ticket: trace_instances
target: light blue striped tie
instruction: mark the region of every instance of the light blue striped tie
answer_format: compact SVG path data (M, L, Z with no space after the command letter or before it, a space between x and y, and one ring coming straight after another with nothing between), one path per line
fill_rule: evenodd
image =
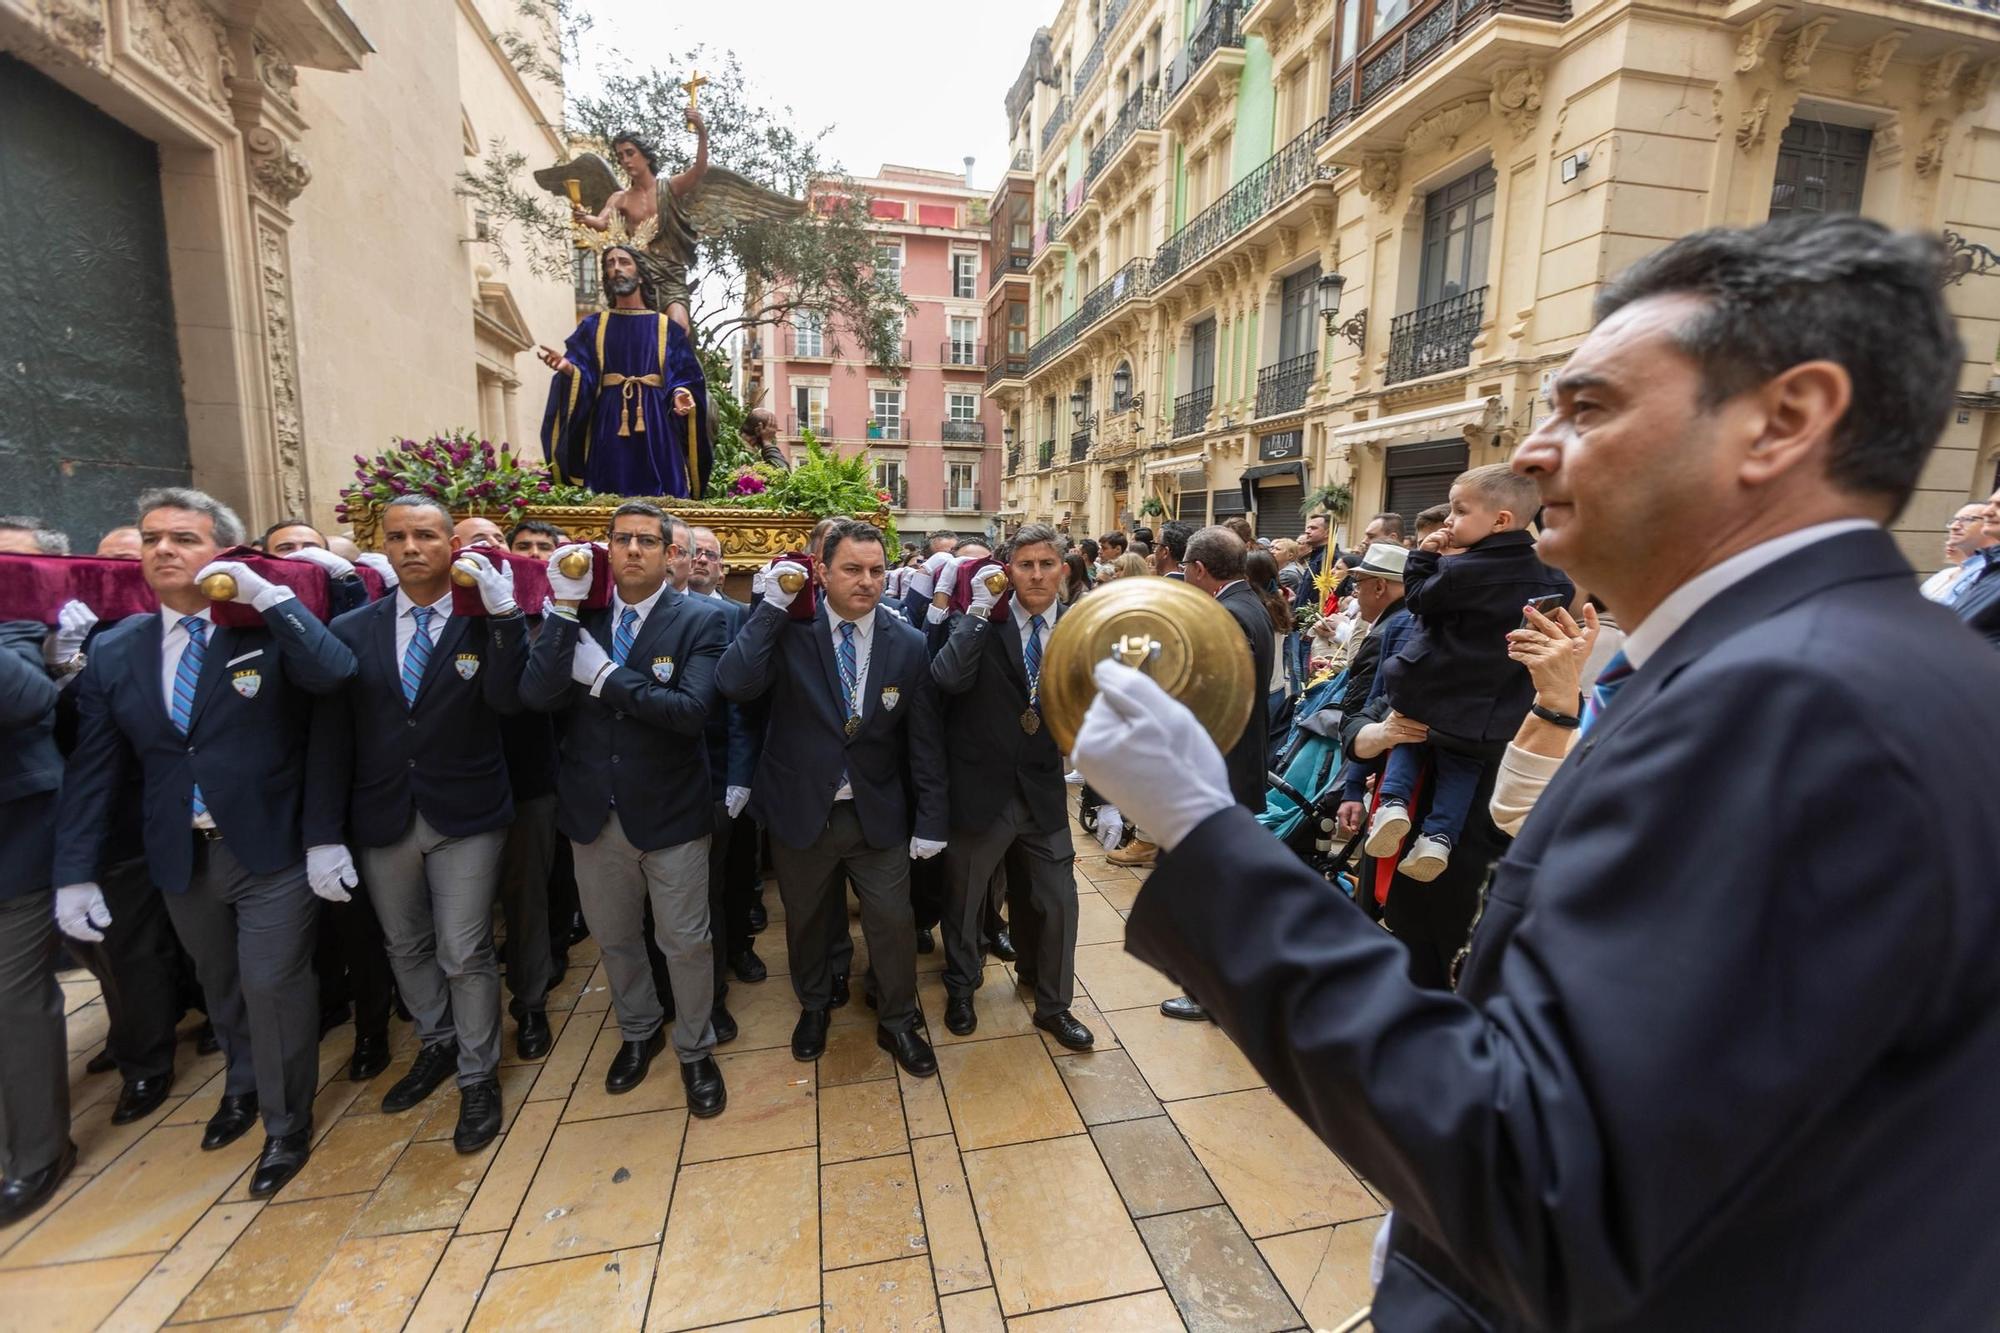
M1579 736L1590 730L1609 706L1617 693L1634 674L1635 668L1621 648L1607 663L1599 675L1584 706L1579 728Z
M858 692L858 670L854 639L855 627L853 623L842 621L839 627L841 637L837 655L839 674L843 695L843 717L852 717L856 715L855 699Z
M184 737L190 731L192 706L205 657L208 623L199 616L182 616L178 623L188 636L189 641L176 667L173 686L171 716L172 723ZM205 815L208 809L197 783L192 790L192 809L195 816Z
M1032 706L1038 702L1039 676L1042 659L1041 635L1044 627L1044 621L1042 615L1036 614L1030 618L1028 639L1024 647L1024 664L1028 682L1029 701Z
M611 653L611 660L615 666L623 666L635 641L638 616L636 609L628 607L623 610L614 634Z
M401 685L407 704L413 708L429 661L434 649L429 630L430 619L436 614L430 607L415 607L412 612L415 623L415 631L406 650L401 669Z

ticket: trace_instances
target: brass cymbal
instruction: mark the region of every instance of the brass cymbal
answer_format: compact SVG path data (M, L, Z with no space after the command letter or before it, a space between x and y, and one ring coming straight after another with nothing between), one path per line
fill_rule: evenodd
M1060 618L1048 641L1040 682L1041 712L1061 750L1071 751L1085 712L1097 692L1092 675L1096 663L1109 655L1148 673L1164 690L1189 708L1221 749L1227 751L1241 735L1261 694L1245 637L1233 618L1215 599L1177 580L1137 575L1116 580L1088 594Z
M238 591L236 581L231 574L219 572L202 579L198 585L198 590L212 601L232 601L236 596Z

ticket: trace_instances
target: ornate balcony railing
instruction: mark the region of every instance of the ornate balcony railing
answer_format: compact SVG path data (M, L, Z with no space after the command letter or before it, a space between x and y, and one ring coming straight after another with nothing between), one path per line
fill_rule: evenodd
M823 331L788 329L784 333L784 356L791 359L831 359L837 354L834 339Z
M1083 461L1088 456L1094 433L1094 423L1084 425L1071 434L1069 450L1069 461L1073 463Z
M1481 287L1393 317L1385 383L1392 384L1466 366L1469 362L1471 346L1481 324L1486 287Z
M1006 459L1006 475L1010 477L1019 474L1022 458L1022 447L1018 445L1010 445L1007 450Z
M1086 179L1092 181L1133 136L1137 132L1157 129L1161 98L1157 86L1145 86L1136 91L1124 104L1105 137L1093 150L1089 161Z
M1037 369L1075 344L1084 331L1133 298L1151 289L1151 262L1142 258L1130 261L1086 295L1073 314L1032 346L1029 353L1029 371Z
M986 436L985 425L982 420L969 420L953 418L947 418L942 422L940 438L944 443L984 443Z
M1010 354L1003 358L996 358L988 364L986 376L986 388L991 388L1005 379L1017 379L1025 377L1029 368L1026 356Z
M1056 444L1055 440L1050 439L1040 442L1038 457L1039 469L1046 470L1052 466L1054 460Z
M981 509L979 488L975 486L954 486L947 482L943 489L943 507L947 510L969 511Z
M1077 68L1072 85L1074 92L1080 99L1102 67L1109 39L1126 9L1129 0L1110 0L1101 17L1096 37L1089 51Z
M1255 413L1259 419L1297 410L1303 406L1313 381L1317 358L1317 351L1291 358L1260 369L1258 374Z
M1197 20L1189 42L1168 67L1166 73L1165 97L1170 103L1216 51L1226 47L1242 47L1245 39L1239 28L1240 10L1233 0L1213 0Z
M977 369L986 365L986 345L968 340L951 339L941 343L939 357L941 364L956 367Z
M788 414L786 421L786 435L794 437L799 436L803 430L810 429L817 438L824 439L835 437L836 432L832 418L824 414L802 417L797 414Z
M1071 108L1071 101L1066 95L1059 102L1044 125L1041 137L1041 148L1046 151L1056 136L1067 122Z
M1197 434L1205 429L1207 419L1214 400L1213 385L1180 396L1175 399L1172 431L1174 439Z
M1029 251L1010 248L997 258L990 268L988 289L989 293L1010 275L1025 275L1030 267L1032 255Z
M1323 179L1325 170L1316 162L1316 149L1329 133L1329 122L1323 118L1315 122L1162 244L1153 260L1153 279L1155 284L1189 268L1316 180Z
M1570 18L1570 0L1433 0L1412 12L1332 77L1327 117L1336 127L1401 83L1491 15L1505 12L1560 21Z

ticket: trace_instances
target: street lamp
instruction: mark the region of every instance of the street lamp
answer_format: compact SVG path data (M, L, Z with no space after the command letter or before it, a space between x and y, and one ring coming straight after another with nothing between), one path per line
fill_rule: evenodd
M1073 390L1069 398L1069 403L1074 421L1081 424L1085 406L1085 397L1080 387Z
M1114 405L1123 405L1128 403L1132 384L1132 374L1128 363L1122 362L1115 369L1112 379Z
M1347 279L1339 272L1327 272L1319 278L1317 285L1319 311L1328 338L1337 335L1346 339L1359 351L1364 350L1367 324L1367 313L1365 309L1343 323L1337 323L1341 294Z

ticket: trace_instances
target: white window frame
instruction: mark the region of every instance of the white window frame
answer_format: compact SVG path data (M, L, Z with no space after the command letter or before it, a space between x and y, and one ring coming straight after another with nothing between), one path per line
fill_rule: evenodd
M979 470L977 460L946 459L946 509L955 511L970 510L977 508L978 474ZM962 476L963 484L958 481Z
M956 422L976 422L980 420L981 396L976 390L948 390L946 395L947 419Z
M952 280L952 296L956 299L978 299L979 256L977 252L965 250L955 250L951 252ZM964 290L961 290L961 278L965 279Z
M886 240L878 239L875 244L876 254L876 274L883 274L886 261L892 266L894 277L894 290L903 291L904 250L900 240Z
M829 386L825 383L803 382L794 379L789 386L793 394L792 405L794 418L804 417L806 426L814 431L816 435L824 434L827 415ZM799 412L799 393L805 392L807 412Z
M949 353L949 364L956 366L972 366L978 364L978 347L980 322L977 316L952 314L947 317ZM969 336L962 338L958 335L961 325Z
M875 487L879 490L886 490L894 497L898 496L899 487L893 483L906 481L905 459L902 455L884 456L876 455L872 461L872 475Z
M899 440L904 438L905 399L903 389L872 386L870 392L870 416L881 428L878 438L885 440ZM885 411L885 406L893 406L893 423L890 414Z
M825 334L824 321L817 311L799 310L794 313L793 320L794 341L793 352L794 356L821 357L825 355ZM804 344L809 337L813 349L809 351L802 350Z

